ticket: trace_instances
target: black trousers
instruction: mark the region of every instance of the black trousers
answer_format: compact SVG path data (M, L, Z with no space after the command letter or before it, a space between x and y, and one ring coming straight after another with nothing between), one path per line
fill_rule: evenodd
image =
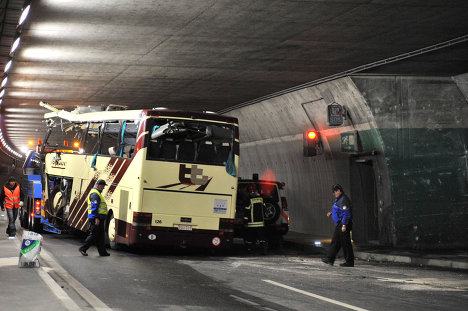
M352 229L352 225L351 223L346 226L346 231L342 233L342 225L340 222L335 228L333 235L332 241L328 251L327 258L330 262L334 262L337 255L341 247L343 249L343 253L345 261L350 264L354 264L354 254L351 242L350 233Z
M7 227L6 232L9 236L15 236L16 234L16 229L15 222L17 218L18 212L18 208L14 208L10 209L6 208L8 219L9 222Z
M246 227L244 230L244 240L250 243L254 243L267 240L266 239L265 228L263 227Z
M87 251L94 243L97 248L100 255L103 255L107 253L105 246L105 239L104 224L105 220L100 220L99 225L95 225L95 219L88 219L89 225L89 230L87 238L85 240L85 244L79 248L80 251Z

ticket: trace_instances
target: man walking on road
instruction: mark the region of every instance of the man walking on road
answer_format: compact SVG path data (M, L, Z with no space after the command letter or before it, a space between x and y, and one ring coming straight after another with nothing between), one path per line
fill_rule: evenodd
M335 197L335 201L331 211L327 213L327 218L331 215L336 225L331 243L328 252L327 257L322 259L323 262L330 265L333 265L337 254L342 247L343 253L345 260L346 261L339 266L346 267L354 267L354 255L350 235L352 228L352 208L350 199L345 195L342 186L338 184L336 184L331 187Z
M88 197L88 212L89 232L84 245L79 248L80 253L84 256L89 256L86 252L92 244L96 244L100 256L110 256L105 247L105 235L104 226L106 218L107 212L107 205L104 198L101 194L104 188L107 184L104 180L100 179L97 182L95 187L91 191Z
M12 175L4 186L0 194L1 208L3 212L6 208L9 223L7 227L6 232L9 236L9 238L14 238L16 234L16 227L15 222L17 218L18 214L18 210L20 206L23 206L24 193L20 185L17 183L15 178Z

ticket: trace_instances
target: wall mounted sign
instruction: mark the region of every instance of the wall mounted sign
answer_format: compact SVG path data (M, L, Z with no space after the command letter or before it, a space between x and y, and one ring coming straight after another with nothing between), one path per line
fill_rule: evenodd
M343 107L339 104L335 103L331 103L333 104L328 105L327 110L328 120L328 124L331 126L339 126L343 124Z

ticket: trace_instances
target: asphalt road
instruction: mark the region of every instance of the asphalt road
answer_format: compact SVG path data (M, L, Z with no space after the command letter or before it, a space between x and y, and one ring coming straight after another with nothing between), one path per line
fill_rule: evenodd
M40 308L31 308L35 305L28 302L28 310L243 310L456 310L465 310L468 303L468 280L466 272L371 263L357 261L354 268L324 265L320 260L321 255L292 250L282 250L265 255L247 252L240 246L231 251L214 255L204 251L171 250L165 249L146 251L110 251L111 257L99 257L96 249L91 247L86 258L77 251L83 239L74 235L55 235L45 233L40 257L41 267L25 270L12 267L4 260L4 268L0 270L0 279L15 277L27 276L30 288L49 293L52 298L49 306L43 296ZM20 242L18 237L14 246L12 240L0 239L0 249L8 251L12 247L18 247ZM2 306L8 308L8 301L0 294ZM0 234L4 232L4 222L0 222ZM15 299L17 307L22 299ZM9 255L10 261L16 261Z
M401 266L357 262L354 268L331 267L322 263L319 254L308 254L290 250L282 250L265 256L245 251L241 246L232 251L214 255L201 251L180 250L124 251L111 251L111 257L99 257L95 248L90 249L88 258L81 256L78 250L82 240L75 236L60 236L47 234L42 247L48 250L54 261L64 268L68 274L96 296L103 303L112 310L406 310L465 310L468 303L468 281L466 273ZM62 285L82 308L90 306L79 298L65 276Z

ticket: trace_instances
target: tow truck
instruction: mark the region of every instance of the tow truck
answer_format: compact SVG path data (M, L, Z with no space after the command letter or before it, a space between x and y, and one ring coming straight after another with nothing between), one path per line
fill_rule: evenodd
M47 231L53 233L61 234L61 230L57 228L46 219L44 208L44 192L42 180L41 163L41 156L39 152L31 151L27 154L26 160L23 165L23 174L26 178L24 205L20 209L19 213L20 223L22 227L39 233L43 231Z

